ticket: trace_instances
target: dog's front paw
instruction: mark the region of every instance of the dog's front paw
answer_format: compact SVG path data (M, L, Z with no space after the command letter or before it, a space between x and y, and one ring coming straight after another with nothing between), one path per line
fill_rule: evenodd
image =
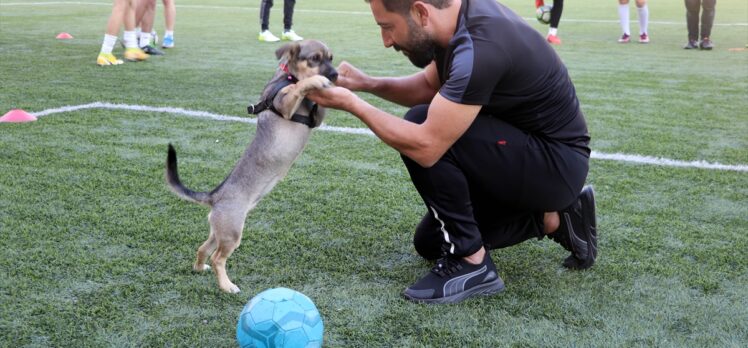
M321 89L326 88L332 86L332 82L324 76L320 75L316 75L303 80L299 83L303 82L303 87L302 89L304 94L312 90Z

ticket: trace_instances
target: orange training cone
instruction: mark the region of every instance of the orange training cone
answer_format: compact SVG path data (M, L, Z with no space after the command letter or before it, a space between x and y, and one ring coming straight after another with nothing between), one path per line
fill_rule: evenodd
M11 123L19 123L36 121L37 119L36 117L20 109L13 109L1 117L0 118L0 123L4 122Z
M55 37L58 39L73 39L73 36L66 32L61 32Z

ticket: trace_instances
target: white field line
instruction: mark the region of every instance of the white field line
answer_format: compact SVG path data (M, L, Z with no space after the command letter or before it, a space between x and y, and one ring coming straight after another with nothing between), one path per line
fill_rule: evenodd
M116 104L100 102L95 102L87 104L54 108L32 113L35 117L39 117L87 109L106 109L136 111L164 113L222 121L229 121L256 124L256 118L224 115L207 112L171 107L156 107L140 105ZM701 161L683 161L657 157L617 153L604 153L592 151L591 158L599 160L606 160L662 166L694 168L716 170L748 172L748 165L730 165ZM365 128L335 127L323 124L320 128L321 131L328 131L349 134L375 136L370 130Z
M0 7L21 6L48 6L71 5L102 6L112 6L112 2L90 2L68 1L56 1L52 2L9 3L0 3ZM256 7L240 6L197 5L185 5L179 4L177 8L192 9L205 9L228 10L234 11L237 10L247 10L256 11L260 9ZM372 14L368 11L352 11L334 10L312 9L304 9L296 8L294 12L321 13L353 15L362 15L369 16ZM564 18L563 22L594 23L619 23L618 20L570 19ZM648 24L661 25L685 25L685 21L654 21L650 20ZM712 25L717 26L748 26L747 22L729 23L721 23L717 22ZM528 21L535 21L535 18L523 18ZM636 22L634 19L632 23Z

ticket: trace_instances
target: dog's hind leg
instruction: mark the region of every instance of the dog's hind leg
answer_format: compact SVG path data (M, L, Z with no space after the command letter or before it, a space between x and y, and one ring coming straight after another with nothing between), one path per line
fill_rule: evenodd
M211 258L211 259L220 288L224 291L230 293L236 293L240 292L239 287L234 284L228 277L226 269L226 262L228 258L239 245L240 243L239 237L235 240L219 241L216 251Z
M232 283L228 276L226 269L226 262L235 249L240 245L246 213L232 212L220 212L212 211L210 217L211 227L217 248L211 257L211 261L218 281L219 288L224 291L230 293L236 293L240 292L239 287Z
M216 241L215 234L211 228L210 237L198 248L196 258L195 264L193 266L193 270L196 272L200 272L209 270L210 266L206 264L206 260L210 255L216 249L217 245Z

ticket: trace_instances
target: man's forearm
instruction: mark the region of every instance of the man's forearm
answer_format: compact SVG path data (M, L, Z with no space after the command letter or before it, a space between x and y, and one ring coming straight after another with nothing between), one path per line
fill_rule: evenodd
M358 98L357 98L345 109L366 124L369 129L385 143L402 154L414 160L422 166L427 167L431 166L442 154L431 153L434 148L428 141L429 137L423 135L422 129L419 124L413 123L385 112L377 108Z
M436 92L427 82L423 75L419 73L410 76L402 77L372 77L367 82L366 91L384 99L403 106L411 107L416 105L429 103L433 98Z

